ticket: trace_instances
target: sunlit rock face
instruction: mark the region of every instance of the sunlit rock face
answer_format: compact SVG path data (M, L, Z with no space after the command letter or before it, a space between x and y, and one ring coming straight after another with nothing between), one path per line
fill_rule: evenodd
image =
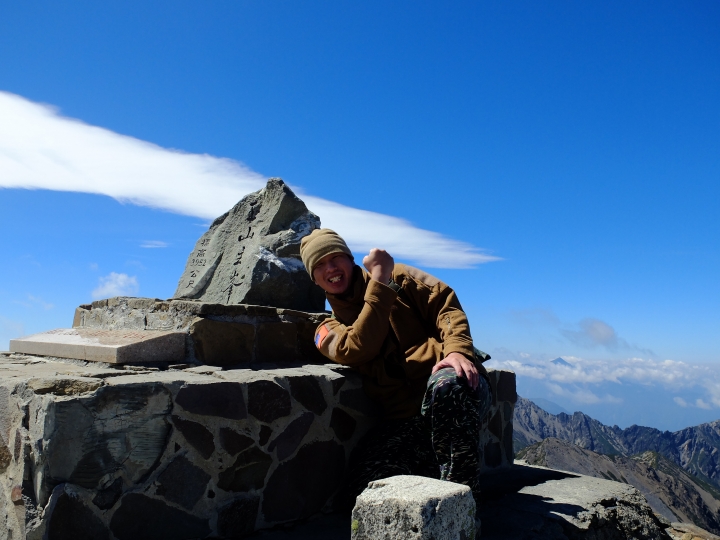
M189 257L175 293L174 298L201 300L208 303L227 304L252 304L316 312L324 310L325 297L323 291L311 281L300 258L299 248L301 239L320 226L320 221L280 178L271 178L263 190L247 195L228 212L217 218L197 242Z

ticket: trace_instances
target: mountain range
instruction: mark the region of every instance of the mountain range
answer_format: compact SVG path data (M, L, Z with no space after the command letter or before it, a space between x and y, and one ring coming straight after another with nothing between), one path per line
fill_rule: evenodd
M617 426L607 426L579 411L571 415L563 413L555 415L547 412L529 400L519 397L514 410L514 448L517 453L526 447L549 437L560 439L600 454L610 455L631 456L651 451L663 456L701 482L720 490L720 420L672 432L634 425L623 430Z

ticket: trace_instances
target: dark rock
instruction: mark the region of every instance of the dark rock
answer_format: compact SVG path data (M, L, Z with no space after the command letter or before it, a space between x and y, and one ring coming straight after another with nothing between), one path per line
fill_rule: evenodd
M212 433L206 429L203 425L172 415L172 422L188 443L198 451L203 458L208 459L211 457L215 449Z
M264 446L267 442L272 434L272 429L267 426L263 425L260 428L258 442L260 446Z
M174 296L178 298L190 298L218 304L253 304L315 312L323 310L325 299L323 291L313 283L305 270L299 255L299 247L301 239L320 226L319 218L309 211L305 205L281 179L272 178L262 190L246 196L228 212L215 220L208 231L199 239L190 255Z
M340 404L355 410L367 416L372 416L376 415L378 410L376 405L368 397L362 388L357 388L341 391L339 400Z
M191 324L190 333L194 346L196 356L203 364L218 366L227 366L245 363L250 363L253 359L253 351L255 332L255 327L251 324L228 322L207 319L198 319Z
M345 442L352 438L357 424L356 420L346 412L339 408L335 408L332 413L330 425L339 440Z
M282 461L293 453L297 448L307 433L314 420L315 416L311 412L307 412L291 422L269 445L267 450L272 451L276 449L276 453L278 460Z
M502 464L502 452L500 443L494 442L490 442L485 445L484 450L484 463L489 467L495 468Z
M300 377L289 377L290 392L293 398L303 405L305 408L319 416L324 412L327 406L322 390L316 378L312 376L304 376Z
M217 486L225 491L242 492L262 488L265 483L265 478L272 463L272 457L258 448L253 446L239 454L234 464L226 470L220 473L218 480Z
M250 494L233 500L219 509L218 512L217 529L220 536L224 538L240 538L254 531L259 505L260 497L257 495Z
M111 538L109 532L102 522L91 509L86 506L80 498L67 493L62 486L58 486L53 494L53 498L58 497L48 505L48 509L51 511L47 529L47 540L102 540Z
M207 416L216 416L236 420L247 418L247 412L240 384L229 382L219 382L210 384L194 385L181 388L177 395L176 403L189 413Z
M264 380L260 380L248 383L248 408L251 415L264 422L269 423L279 418L290 415L291 410L291 403L289 394L284 388L275 382Z
M210 533L210 528L206 519L199 518L170 506L159 500L150 498L141 494L132 493L126 495L122 498L120 506L114 514L110 522L110 528L114 536L119 540L187 540L203 538Z
M187 509L191 510L204 493L210 477L205 471L194 465L184 456L177 456L158 477L156 491L158 495Z
M306 518L319 511L338 487L343 474L345 462L345 454L343 447L333 441L322 441L308 444L301 448L295 457L280 465L271 476L264 492L262 510L266 520L272 522L278 522Z
M117 478L106 488L98 491L92 501L100 510L107 510L113 507L122 494L123 483L121 478Z
M510 371L506 371L498 371L497 396L497 401L506 401L514 403L517 401L516 382L515 373Z
M171 395L161 384L146 384L135 386L103 386L91 397L54 402L56 430L46 444L45 452L49 474L48 483L57 484L65 481L90 489L96 489L101 479L121 470L129 483L138 483L155 468L165 448L171 428L166 418L172 407ZM46 495L48 486L40 486L39 501L41 505Z
M341 378L333 379L332 382L333 395L337 395L338 391L342 388L346 381L345 377Z
M503 424L501 412L498 409L488 422L488 428L491 433L496 437L501 440L502 438L502 430Z
M297 358L297 351L296 347L297 339L297 331L295 323L285 322L270 322L259 324L257 329L256 348L256 360L262 362L267 362L286 363L295 361Z
M229 428L220 428L219 438L220 446L229 454L233 456L255 444L253 439L247 435L241 434Z
M512 464L514 460L513 437L513 426L512 422L508 422L505 427L503 431L503 436L502 441L504 453L505 457L508 462Z

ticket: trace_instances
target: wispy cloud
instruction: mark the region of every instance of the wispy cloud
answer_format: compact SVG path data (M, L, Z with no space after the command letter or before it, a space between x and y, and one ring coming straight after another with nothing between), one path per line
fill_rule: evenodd
M673 400L675 403L681 407L686 408L688 405L686 401L683 398L679 397L674 397Z
M633 350L650 356L654 356L653 352L647 349L643 349L629 343L618 335L613 327L604 321L594 318L586 318L578 322L579 329L561 329L560 333L573 344L585 348L590 348L603 347L610 351L627 350Z
M106 195L118 200L211 220L225 212L245 195L264 187L266 178L238 161L201 154L192 154L166 148L62 116L52 107L35 103L13 94L0 91L0 187L83 192ZM345 206L317 197L302 195L308 207L320 216L324 226L333 228L343 235L353 250L361 253L373 247L383 247L399 259L412 261L429 267L468 268L499 259L470 244L449 238L439 233L418 228L400 218Z
M50 310L54 308L54 304L45 301L41 298L33 295L28 294L26 297L26 300L18 300L14 301L15 303L23 306L27 308L34 308L38 307L44 310Z
M92 299L100 299L118 296L133 296L137 294L139 290L139 285L136 277L121 273L111 272L109 275L99 278L99 286L92 291Z
M151 248L149 249L158 248L165 248L169 246L167 242L155 240L147 240L143 242L142 242L140 246L142 248Z
M607 394L603 396L599 396L590 390L586 389L569 389L557 384L549 384L548 387L555 395L567 398L577 403L586 404L593 404L606 403L619 404L624 401L620 398Z

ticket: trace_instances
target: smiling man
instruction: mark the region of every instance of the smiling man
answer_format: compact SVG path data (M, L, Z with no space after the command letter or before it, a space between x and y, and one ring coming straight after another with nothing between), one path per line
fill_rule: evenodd
M333 312L332 318L320 324L315 333L316 347L332 361L351 367L363 375L365 393L382 406L383 416L377 427L363 439L354 453L349 470L348 503L352 504L370 481L402 474L422 475L467 484L477 494L478 443L480 423L489 408L491 399L487 373L480 363L490 357L477 358L466 316L453 290L435 277L410 266L395 263L391 255L380 249L372 249L363 260L364 269L354 263L353 255L343 239L330 229L317 229L301 240L301 258L314 282L324 290Z

